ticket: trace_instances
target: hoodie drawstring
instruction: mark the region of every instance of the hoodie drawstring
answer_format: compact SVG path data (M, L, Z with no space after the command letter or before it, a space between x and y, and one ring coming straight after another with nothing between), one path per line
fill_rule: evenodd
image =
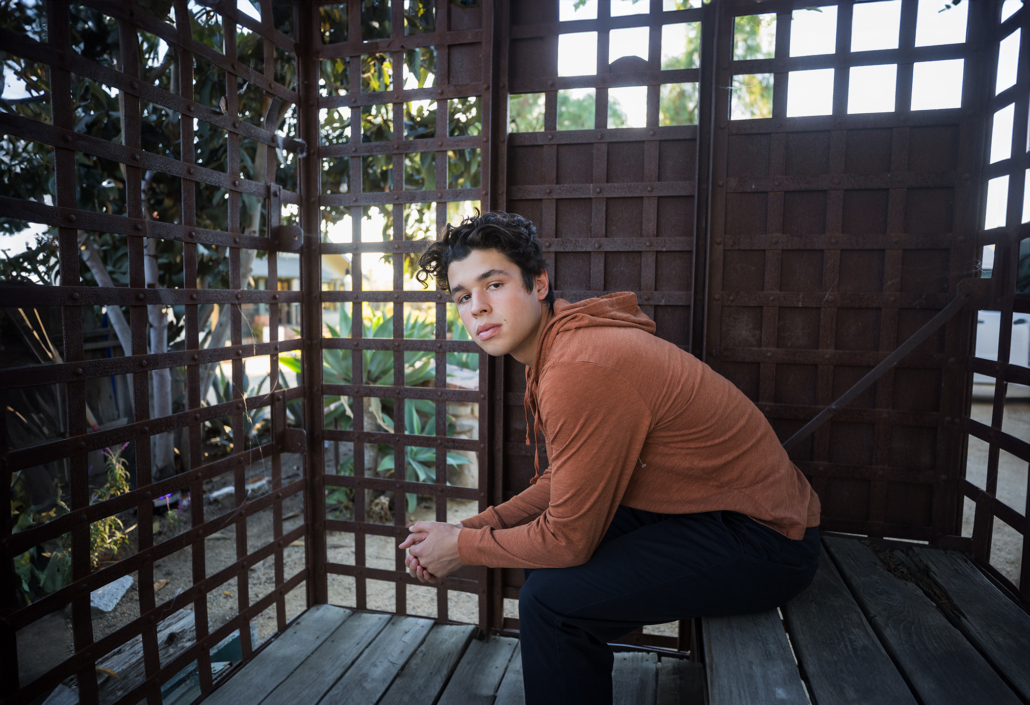
M540 474L539 447L539 415L534 392L535 384L535 380L531 379L527 379L527 390L524 399L524 409L526 421L526 445L531 445L530 434L529 415L531 411L533 415L533 444L535 445L534 452L534 475L530 481L531 485L535 484L539 478Z

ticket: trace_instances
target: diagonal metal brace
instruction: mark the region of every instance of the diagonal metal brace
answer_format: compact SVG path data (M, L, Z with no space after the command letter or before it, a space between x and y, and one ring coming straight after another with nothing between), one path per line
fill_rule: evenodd
M784 449L789 452L838 412L844 409L863 392L922 343L961 310L974 296L969 287L962 286L963 282L960 286L960 293L944 308L887 357L840 397L824 409L783 444Z

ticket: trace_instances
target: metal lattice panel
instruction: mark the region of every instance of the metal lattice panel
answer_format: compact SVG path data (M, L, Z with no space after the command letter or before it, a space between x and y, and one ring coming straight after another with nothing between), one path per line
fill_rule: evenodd
M978 72L981 29L978 11L969 10L967 44L916 47L917 2L902 2L896 47L868 52L851 51L853 4L837 3L834 52L818 56L790 57L792 14L803 8L795 2L762 5L765 18L775 17L775 43L768 58L744 60L733 56L734 26L756 10L744 3L725 5L720 20L718 85L713 163L712 251L706 350L710 363L756 401L784 439L839 396L950 301L960 280L974 273L973 240L980 129ZM966 398L957 359L968 344L968 314L929 340L792 454L820 495L826 528L928 540L953 533L959 448L944 422L960 415ZM914 64L959 57L966 63L960 107L919 111L911 106ZM897 67L894 107L878 114L849 108L849 77L873 64ZM825 117L788 117L788 81L818 68L833 72ZM768 74L773 92L771 115L758 119L731 119L738 84Z
M247 624L265 609L274 609L279 630L286 628L285 594L306 581L307 569L286 577L282 548L307 533L307 524L283 535L282 501L305 491L306 479L284 483L279 453L293 449L286 427L285 403L302 395L300 387L244 397L244 360L262 358L275 370L279 352L300 349L300 341L243 342L241 306L264 304L275 321L279 305L300 302L300 293L247 290L240 259L261 250L274 265L279 247L281 203L299 200L275 182L276 149L302 153L304 145L239 115L240 82L260 87L267 100L296 104L299 96L276 75L275 53L292 54L295 42L272 25L271 2L262 2L263 21L237 14L236 5L217 3L208 8L176 0L162 19L134 3L96 2L87 6L103 27L117 27L117 68L85 58L71 45L72 10L67 3L47 3L47 44L4 28L2 35L6 52L49 65L52 125L7 113L0 116L4 134L53 148L56 189L53 205L3 198L3 215L58 228L60 286L4 288L4 307L61 306L63 363L0 371L4 391L41 384L64 384L67 438L12 450L4 433L4 500L8 506L12 472L39 472L41 463L66 458L70 498L67 513L13 535L5 512L3 640L8 653L14 655L15 632L70 603L75 653L32 683L23 683L11 702L29 700L74 674L82 703L98 701L96 662L135 636L141 635L146 679L129 687L134 697L160 703L160 685L196 660L202 689L212 688L210 648L238 629L245 659L254 649ZM15 600L11 559L60 536L70 536L71 584L18 610ZM85 77L119 95L121 144L78 131L70 90L76 77ZM124 165L124 215L90 211L78 199L77 155L102 158ZM80 278L80 248L90 230L124 238L128 260L128 286L87 286ZM86 359L81 324L85 307L128 307L130 343L120 358ZM114 499L94 503L88 483L88 453L132 443L135 456L135 487ZM122 577L136 576L139 617L113 634L96 640L90 613L90 593ZM138 549L132 556L97 570L90 570L90 533L95 523L134 507L137 512ZM92 380L124 376L131 380L134 416L118 428L92 429L85 395ZM167 664L158 660L158 622L188 606L195 614L196 639ZM187 546L192 556L192 586L160 604L156 596L154 564ZM192 499L187 532L156 542L153 530L154 499L176 493ZM148 318L171 306L184 308L184 341L178 350L148 352ZM155 175L176 177L179 219L157 223L144 209L142 188ZM178 84L149 83L141 74L139 40L142 32L166 42ZM147 269L148 246L161 241L180 242L183 286L163 289ZM185 369L185 410L153 419L149 408L160 370ZM145 149L144 110L169 109L185 149L161 153ZM190 450L184 473L157 477L152 445L172 431L188 435ZM225 135L227 170L219 171L197 163L193 147L195 125L219 128ZM209 107L194 97L194 63L201 58L225 74L224 103ZM202 425L226 417L237 441L231 455L209 463L202 456ZM199 288L197 248L222 248L229 262L226 288ZM226 347L201 348L197 309L217 303L228 322ZM204 482L227 475L234 489L237 510L217 518L205 517ZM205 538L225 528L235 531L235 562L211 575L205 561ZM224 190L225 231L197 226L198 194L206 186ZM213 366L230 362L232 398L213 406L202 400L201 379ZM224 624L209 626L208 595L233 580L239 597L237 615ZM263 458L271 459L271 492L256 500L247 499L244 466ZM194 39L190 23L197 12L208 12L224 29L224 53ZM236 28L259 35L265 58L263 73L237 59ZM274 564L274 588L251 603L247 569L270 557ZM265 510L272 511L273 541L260 548L247 543L247 518ZM241 200L249 195L265 201L263 228L247 233L240 222ZM240 158L243 139L268 152L265 173L245 177ZM265 440L245 449L245 416L270 411L270 432ZM5 662L4 683L18 683L17 658Z
M435 222L428 233L432 238L448 221L448 203L475 201L483 211L489 209L491 102L490 83L493 36L492 4L468 8L446 3L410 3L394 0L390 7L389 34L381 23L378 32L363 18L361 2L347 5L347 32L332 36L345 41L326 43L312 24L306 39L316 47L317 61L346 62L349 85L322 90L304 125L315 151L304 187L319 198L309 198L301 216L306 232L318 232L318 224L332 209L349 211L353 230L349 242L310 244L304 259L309 272L317 272L325 255L350 255L352 289L325 292L304 302L309 330L317 330L330 321L326 305L350 308L352 330L340 332L341 337L305 341L319 346L304 371L314 388L307 407L313 418L311 463L323 467L321 433L327 443L353 442L353 476L328 474L316 492L315 551L325 555L325 531L354 536L354 565L332 561L316 580L316 602L329 595L328 575L353 578L356 608L369 608L367 580L394 583L394 612L408 614L406 585L422 585L407 574L403 551L394 550L393 570L371 566L366 546L367 536L393 537L398 543L409 534L405 494L435 497L435 520L448 521L448 498L477 501L480 510L486 508L487 365L481 354L478 389L448 389L448 353L480 353L475 343L448 339L446 293L404 289L405 259L421 253L426 243L413 239L405 229L407 209L427 204L435 205ZM406 449L434 449L432 480L383 475L367 465L367 447L392 446L394 458L405 457ZM448 579L437 591L436 619L449 620L448 590L471 594L478 601L479 623L486 626L486 569L467 567ZM447 451L469 451L479 455L478 488L448 484ZM478 439L465 439L447 436L448 403L478 406ZM411 306L434 303L435 327L430 340L405 338L405 318ZM353 137L332 145L318 138L318 113L335 110L349 117ZM480 187L452 183L453 154L459 150L479 152L481 168ZM364 337L363 306L392 305L392 338ZM351 430L340 430L321 423L324 397L348 398L355 415ZM430 386L407 386L404 357L413 353L431 353L435 373ZM481 129L477 134L454 135L455 101L478 100ZM383 386L365 377L366 350L391 353L394 384ZM322 358L336 350L351 358L351 384L323 383ZM406 428L406 406L417 401L432 401L435 435L417 435L419 430ZM365 291L362 274L385 254L392 258L392 280L389 290ZM328 518L324 495L335 487L353 490L353 509L349 518ZM411 53L422 63L427 51L435 62L433 85L404 84ZM368 518L370 490L394 493L392 523L377 523ZM413 174L407 157L433 154L436 187L405 182ZM424 101L435 110L435 125L428 132L409 134L414 101ZM372 234L362 219L372 206L393 215L389 237ZM393 400L393 433L374 419L365 400ZM367 165L378 157L389 161L388 181L372 190ZM346 176L325 189L327 172L317 166L346 158ZM392 128L388 137L374 142L369 129L375 115L384 113ZM423 13L432 13L433 25L416 29L410 15L424 5ZM389 61L390 66L378 86L362 81ZM314 62L303 79L314 86L320 79ZM305 287L317 286L317 274L306 279Z

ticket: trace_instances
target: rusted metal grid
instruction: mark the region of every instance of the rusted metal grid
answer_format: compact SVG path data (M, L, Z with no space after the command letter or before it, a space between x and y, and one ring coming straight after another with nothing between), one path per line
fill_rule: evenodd
M965 477L959 480L959 491L965 498L965 511L974 510L971 552L976 560L992 577L1030 602L1030 546L1027 517L1030 506L1012 507L998 499L999 460L1003 451L1023 463L1030 463L1030 442L1003 431L1006 395L1010 384L1030 385L1030 371L1025 360L1014 360L1012 345L1013 314L1030 314L1030 294L1016 291L1021 246L1030 246L1025 199L1026 170L1030 165L1026 129L1030 91L1030 13L1023 5L1002 22L1003 10L1000 3L992 6L986 17L985 89L988 93L985 118L1000 122L1006 107L1013 111L1011 134L996 133L993 128L984 143L981 208L977 216L977 255L984 246L995 245L995 258L987 295L977 301L977 308L1000 311L1000 331L996 361L970 356L965 386L971 385L973 372L994 380L993 406L990 425L971 418L968 412L951 419L965 447L970 441L987 443L989 448L986 478L982 487ZM1017 587L992 564L992 547L998 522L1002 522L1021 536L1021 571ZM1018 68L1009 86L1001 75L1005 71L1001 64L1002 44L1018 43ZM999 189L1004 195L1004 222L994 222L995 214L989 211L988 189ZM1009 155L989 164L988 153L994 159L993 140L1012 141Z
M448 222L448 203L471 201L484 210L489 209L491 106L490 82L493 39L493 2L466 8L443 0L421 3L392 0L388 33L363 21L363 3L349 3L346 28L336 27L343 42L325 44L316 24L309 24L305 37L320 61L341 59L349 64L349 84L309 99L303 130L315 152L304 175L303 191L310 195L301 211L306 232L317 232L323 210L349 209L353 229L350 243L313 242L304 255L307 269L305 315L311 332L322 329L323 305L350 305L352 330L339 332L342 337L306 337L306 349L315 351L307 358L305 372L314 393L308 396L310 462L318 473L327 444L353 443L353 475L316 474L314 539L318 556L327 556L326 537L353 535L354 565L328 561L315 576L316 603L337 599L329 588L328 575L337 576L337 585L352 581L357 609L369 608L368 580L393 583L395 602L392 612L409 615L408 586L426 587L407 573L403 550L396 550L393 569L368 565L366 535L393 537L396 545L408 535L405 493L435 498L435 520L448 521L448 498L475 500L481 512L488 505L487 445L488 432L486 355L480 355L478 390L448 389L447 353L480 353L475 343L448 340L446 293L404 289L404 258L419 254L426 244L405 236L405 208L418 203L436 203L436 232ZM431 483L411 481L398 460L392 476L378 477L375 468L366 467L365 444L392 445L395 459L405 458L405 447L435 448L435 480ZM472 595L476 601L481 628L488 627L487 569L474 567L461 569L436 590L436 620L449 621L449 590ZM315 293L322 256L343 254L351 256L352 290ZM481 150L481 188L458 188L449 182L449 150ZM435 53L435 80L432 86L405 88L402 72L406 51L418 49ZM448 126L453 99L478 97L482 122L480 135L452 136ZM349 112L353 138L343 144L323 145L317 139L318 111L336 109ZM478 487L451 486L447 481L447 451L474 451L479 457ZM466 402L479 406L478 440L447 436L447 404ZM435 153L436 190L414 190L405 184L406 154ZM404 320L408 304L435 302L434 339L405 339ZM435 135L407 138L404 105L413 101L435 102ZM362 319L365 304L392 303L393 338L364 338ZM405 352L431 351L436 369L432 386L405 386ZM435 407L435 435L427 436L405 428L405 403L410 400L431 400ZM322 356L326 350L351 351L352 384L323 384ZM363 351L392 351L393 385L365 384ZM393 120L392 139L371 142L361 116L369 106L389 106ZM324 397L349 397L354 416L352 430L329 429L323 421ZM383 191L365 191L362 162L373 155L391 156L391 176ZM320 184L320 165L343 158L349 159L349 185L346 193L326 193ZM391 290L365 291L362 273L384 253L392 256L393 276ZM394 492L392 525L368 520L367 492ZM325 496L335 488L353 489L353 509L351 519L328 518ZM382 241L361 218L370 206L393 210L392 239ZM389 56L393 71L388 91L362 85L363 75L380 56ZM366 398L393 399L394 433L382 432L366 408ZM405 17L420 7L435 14L435 29L413 34ZM309 63L302 80L317 86L319 69L315 62ZM372 606L384 609L381 599Z
M299 203L298 196L274 184L275 147L296 152L304 147L294 140L280 140L274 132L246 122L236 112L241 80L258 87L270 98L297 104L297 92L275 81L275 52L294 53L294 40L272 26L271 0L261 0L262 21L237 14L235 3L214 3L224 30L225 54L193 39L187 0L176 0L167 20L153 16L136 3L96 1L87 4L117 24L121 70L88 61L71 47L68 3L47 2L47 43L7 29L0 30L5 51L50 66L52 125L6 114L0 116L5 134L53 147L57 194L53 206L4 198L0 214L58 228L60 286L5 288L2 295L5 307L61 306L64 363L1 371L3 390L60 383L66 390L67 437L27 448L9 448L6 430L0 437L3 467L0 500L9 507L11 473L38 470L41 463L66 458L70 488L69 513L12 536L11 513L3 512L3 620L5 702L29 702L71 675L76 677L80 702L98 702L96 662L107 653L141 634L146 677L121 700L161 703L160 685L195 661L203 692L212 689L210 648L238 629L245 659L252 653L249 620L273 607L279 631L286 627L285 594L305 582L310 568L285 576L282 547L306 534L308 522L283 535L282 500L305 492L305 478L284 485L279 453L291 439L286 432L285 404L303 393L299 387L244 399L242 390L243 360L262 355L277 370L279 353L301 349L300 342L276 339L277 304L301 301L299 293L246 290L239 271L244 248L267 251L272 291L275 287L276 238L281 203ZM32 683L18 683L16 632L70 603L75 653ZM70 534L72 584L24 608L15 608L13 559L32 547ZM122 93L124 107L121 122L123 145L76 133L69 89L73 72ZM124 164L127 216L93 212L76 203L76 154L92 155ZM80 230L125 235L129 254L129 285L117 288L81 286L79 257ZM94 306L129 307L132 347L123 358L86 360L83 347L82 308ZM86 454L128 442L135 443L136 488L116 498L91 505ZM126 426L92 433L87 423L85 391L88 381L116 375L131 375L135 416ZM229 416L235 438L243 439L244 414L271 406L272 442L244 451L240 441L231 456L205 464L201 452L201 424ZM106 637L95 641L89 594L120 577L136 574L140 617ZM95 522L133 508L137 513L138 550L134 555L93 573L90 568L90 527ZM184 281L183 289L149 289L143 265L147 238L181 241ZM145 172L157 172L181 179L181 222L156 223L143 212L141 181ZM158 154L141 149L141 101L163 106L177 115L183 154ZM184 351L147 354L147 306L183 306L187 314ZM169 45L178 68L178 85L167 91L142 80L138 57L139 32L151 32ZM149 419L150 372L171 367L186 368L187 410L163 418ZM190 470L159 482L152 477L151 437L187 426L190 440ZM152 527L154 499L179 490L192 499L189 530L155 545ZM159 663L156 632L160 621L184 607L191 607L196 617L196 640L169 662ZM186 547L192 552L193 586L157 605L153 564ZM229 172L218 172L194 163L194 119L212 124L227 134ZM231 346L218 349L200 349L197 306L213 303L231 311ZM223 232L195 228L198 184L226 190L229 228ZM228 249L229 288L198 290L197 244ZM226 72L225 103L221 109L198 102L192 91L195 56ZM231 360L233 401L208 407L200 397L201 366ZM232 476L237 510L206 521L203 482L227 474ZM208 576L203 539L226 527L235 527L236 562ZM241 304L268 304L273 322L270 342L243 346ZM209 629L207 595L229 581L237 581L239 613L216 629ZM240 138L250 139L268 151L269 170L263 182L244 179L240 172ZM237 25L264 37L264 73L255 71L235 57ZM246 464L272 457L272 491L260 499L248 500L243 478ZM267 233L245 235L240 228L240 199L246 193L267 201ZM274 589L251 604L247 569L269 557L275 562ZM269 508L273 516L274 540L257 549L247 544L247 518Z
M694 67L662 71L662 27L696 22L708 33L710 9L663 11L663 2L640 3L635 15L612 17L610 1L597 2L597 19L559 21L559 4L549 0L507 2L499 44L500 103L531 93L543 98L543 130L518 133L499 129L497 197L501 208L530 218L538 228L558 297L574 301L613 291L634 291L644 312L657 322L657 334L689 352L699 340L695 281L703 288L703 253L695 260L695 231L704 229L705 172L698 166L706 160L707 124L668 124L660 115L661 91L666 84L691 84L702 100L695 114L703 116L709 109L707 79L702 77L704 58ZM532 448L525 446L526 423L523 411L524 366L507 359L493 361L494 437L503 440L494 446L495 502L502 502L525 488L533 473ZM583 76L558 76L559 35L595 31L597 38L597 72ZM646 126L619 128L608 126L609 88L647 86ZM558 91L587 87L595 91L595 109L591 129L562 129ZM504 617L503 600L517 600L522 570L501 570L493 585L494 629L517 630L517 619ZM641 56L609 60L611 30L647 27L648 42ZM683 620L676 637L635 632L625 642L681 650L690 650L691 623Z
M918 47L915 40L918 2L902 0L897 48L851 53L854 3L837 3L835 52L816 56L790 57L791 13L806 7L803 2L723 3L718 26L709 296L705 352L709 363L750 395L784 440L845 391L956 297L959 280L975 275L974 239L982 125L980 85L983 7L970 3L966 44ZM970 313L964 311L794 451L791 457L810 479L822 501L824 528L872 535L936 541L957 531L957 486L961 472L960 442L948 425L969 406L961 365L969 347ZM964 62L961 107L930 110L911 109L914 63L957 58ZM855 66L894 65L897 73L894 109L883 113L849 114L849 77ZM787 117L787 90L794 71L833 69L832 107L825 116ZM734 55L735 17L759 13L775 13L775 44L768 59L737 60ZM733 87L763 74L772 74L772 115L756 119L731 119Z

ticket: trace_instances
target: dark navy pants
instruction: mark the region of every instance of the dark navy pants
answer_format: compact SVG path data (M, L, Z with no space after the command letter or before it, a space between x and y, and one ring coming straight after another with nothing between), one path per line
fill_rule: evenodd
M765 611L786 603L806 587L814 577L819 559L819 529L809 528L802 540L791 540L741 514L727 511L676 515L663 515L620 506L598 549L586 564L570 568L526 570L526 581L519 594L520 640L527 705L550 703L611 703L613 654L608 645L642 625L666 623L684 618L716 616Z

